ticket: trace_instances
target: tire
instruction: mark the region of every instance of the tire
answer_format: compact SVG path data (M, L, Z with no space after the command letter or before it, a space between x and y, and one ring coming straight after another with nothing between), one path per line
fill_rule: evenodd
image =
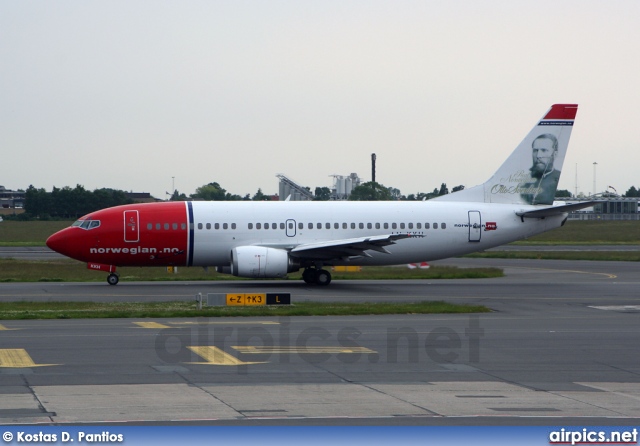
M315 271L311 269L305 269L302 274L302 278L306 284L311 284L315 283Z
M119 281L119 276L116 274L111 273L107 278L107 282L111 285L117 285Z
M321 269L316 272L315 277L315 283L318 285L323 286L328 286L332 279L331 275L327 270Z

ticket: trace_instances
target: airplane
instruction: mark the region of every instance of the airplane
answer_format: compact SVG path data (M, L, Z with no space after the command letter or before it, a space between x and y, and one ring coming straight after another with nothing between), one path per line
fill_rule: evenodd
M332 281L331 273L324 267L346 265L395 265L426 262L476 252L525 238L563 226L570 212L594 205L593 201L569 204L553 201L577 110L576 104L555 104L548 110L490 179L483 184L425 201L296 201L262 202L187 201L122 205L90 213L48 238L46 244L52 250L87 264L88 269L108 272L107 282L112 285L118 284L117 266L158 266L215 267L218 272L246 278L283 278L289 273L303 269L302 279L308 284L327 285Z

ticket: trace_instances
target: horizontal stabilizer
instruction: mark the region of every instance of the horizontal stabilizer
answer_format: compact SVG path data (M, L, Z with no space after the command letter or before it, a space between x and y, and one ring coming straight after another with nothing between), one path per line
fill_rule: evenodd
M541 218L555 216L586 208L594 205L601 201L586 201L588 202L583 202L565 205L561 205L528 211L518 212L515 214L523 218Z

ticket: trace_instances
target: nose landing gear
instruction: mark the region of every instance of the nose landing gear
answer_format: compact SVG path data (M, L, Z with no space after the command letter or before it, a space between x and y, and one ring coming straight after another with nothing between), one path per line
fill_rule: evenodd
M108 281L109 285L117 285L119 281L119 277L117 274L113 273L110 273L107 278L107 283Z

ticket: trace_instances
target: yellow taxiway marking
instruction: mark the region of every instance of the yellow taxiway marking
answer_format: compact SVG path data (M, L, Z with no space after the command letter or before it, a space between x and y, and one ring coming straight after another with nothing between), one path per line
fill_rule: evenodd
M0 331L5 331L18 330L20 329L13 329L7 328L1 324L0 325Z
M520 269L531 270L546 271L550 271L564 273L568 273L585 274L590 275L603 276L609 279L614 279L618 276L615 274L600 272L594 272L575 270L564 270L545 268L536 268L522 267L504 266L500 266L500 268L507 268Z
M328 354L350 354L371 353L375 353L377 352L365 347L312 347L282 346L232 346L233 349L245 354Z
M226 366L233 366L255 364L261 364L265 362L244 362L225 352L219 348L214 346L190 346L187 347L207 362L190 362L189 364L221 365Z
M35 367L54 366L59 364L35 364L25 349L0 349L0 368L26 368Z
M151 329L164 329L171 328L169 326L155 322L134 322L134 325L135 324L142 328Z
M249 321L245 322L241 321L217 322L190 322L171 322L171 324L176 325L280 325L280 322L270 321Z

